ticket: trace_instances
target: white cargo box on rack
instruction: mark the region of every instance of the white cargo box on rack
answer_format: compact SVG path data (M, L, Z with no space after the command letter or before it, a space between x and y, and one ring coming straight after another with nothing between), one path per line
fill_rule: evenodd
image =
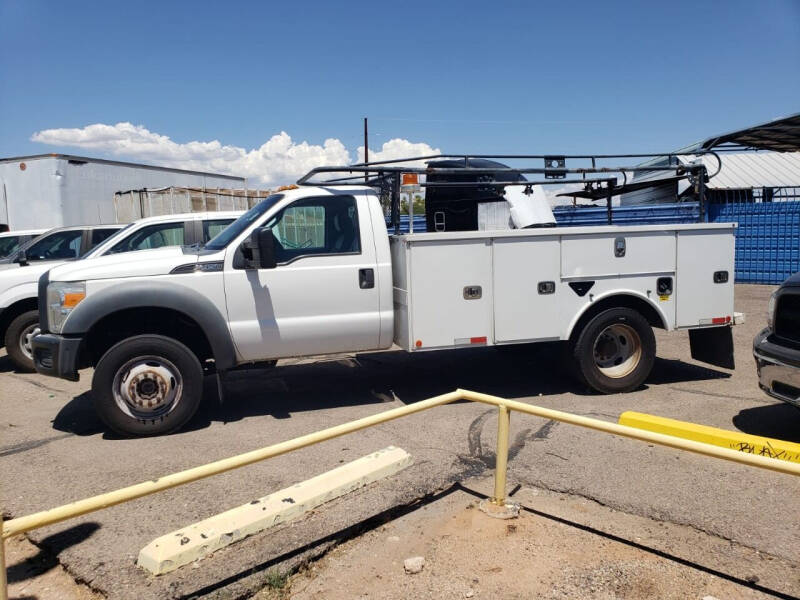
M475 232L444 232L391 236L391 250L394 278L395 342L408 351L450 348L467 345L485 345L568 339L584 311L605 298L627 295L651 307L652 321L668 330L730 323L734 316L732 272L735 224L695 224L683 225L615 226L560 228Z

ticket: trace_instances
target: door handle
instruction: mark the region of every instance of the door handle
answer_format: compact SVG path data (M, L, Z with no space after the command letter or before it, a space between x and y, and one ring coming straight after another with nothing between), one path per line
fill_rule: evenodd
M359 285L360 289L367 289L374 288L375 284L374 269L370 268L366 268L364 269L359 269Z

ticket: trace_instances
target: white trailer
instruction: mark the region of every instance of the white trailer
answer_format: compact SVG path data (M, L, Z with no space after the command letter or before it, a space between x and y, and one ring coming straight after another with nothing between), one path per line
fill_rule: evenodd
M46 154L0 159L0 231L80 225L118 223L114 202L115 193L124 190L178 186L200 188L231 188L244 187L245 179L240 177L61 154Z

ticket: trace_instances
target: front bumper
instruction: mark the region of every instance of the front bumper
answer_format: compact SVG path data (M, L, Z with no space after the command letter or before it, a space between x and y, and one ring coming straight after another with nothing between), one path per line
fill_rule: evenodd
M800 408L800 350L778 344L769 339L773 332L767 327L754 337L753 352L756 363L759 379L759 385L764 392L770 396L787 403Z
M35 368L38 373L50 376L57 377L73 381L79 381L78 366L80 350L83 339L79 337L66 337L49 333L38 335L32 339L32 348Z

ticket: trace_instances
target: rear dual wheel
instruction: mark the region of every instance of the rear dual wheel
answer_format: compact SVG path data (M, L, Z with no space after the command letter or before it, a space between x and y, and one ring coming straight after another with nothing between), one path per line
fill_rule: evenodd
M620 393L634 390L640 387L650 374L655 361L656 345L655 337L649 323L640 313L628 308L613 308L601 312L588 321L571 344L571 353L581 379L590 387L602 393Z

